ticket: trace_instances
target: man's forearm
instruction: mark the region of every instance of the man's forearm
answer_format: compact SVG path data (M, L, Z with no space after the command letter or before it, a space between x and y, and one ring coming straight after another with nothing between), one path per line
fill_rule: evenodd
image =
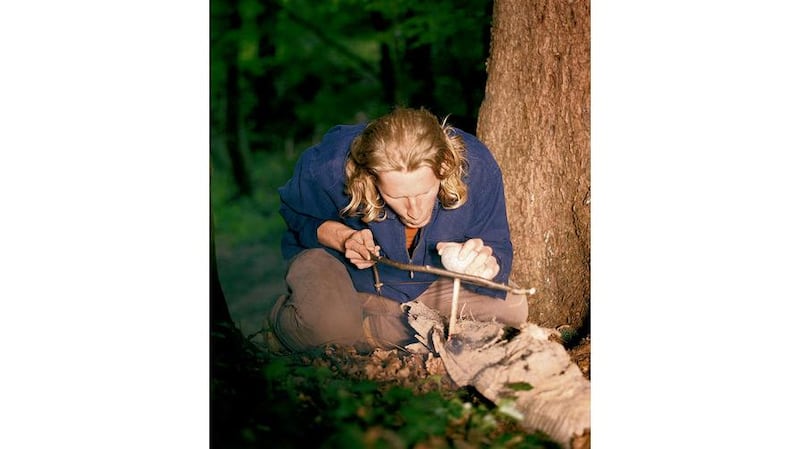
M344 243L351 235L357 231L342 223L334 221L325 221L317 228L317 236L320 243L325 246L340 252L344 254L345 250Z

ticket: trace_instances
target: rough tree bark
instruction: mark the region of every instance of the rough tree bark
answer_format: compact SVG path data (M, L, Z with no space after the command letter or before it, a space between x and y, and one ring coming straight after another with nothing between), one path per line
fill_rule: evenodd
M590 285L590 19L589 0L496 0L494 4L492 34L485 97L480 110L477 133L493 152L504 174L509 217L515 257L511 278L520 284L537 288L537 293L530 298L530 321L548 327L567 325L577 329L588 324Z

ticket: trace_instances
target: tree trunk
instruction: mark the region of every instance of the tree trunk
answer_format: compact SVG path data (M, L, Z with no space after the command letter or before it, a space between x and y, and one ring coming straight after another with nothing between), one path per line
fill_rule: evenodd
M515 258L511 276L519 285L537 287L537 291L530 299L530 321L548 327L567 325L577 329L588 324L590 288L590 20L589 1L521 0L496 0L494 5L492 36L485 97L480 110L477 133L493 152L504 174L509 218Z
M215 229L213 215L213 211L211 215L210 228L210 283L209 287L210 291L210 311L211 327L213 330L216 326L223 325L228 325L233 326L233 322L219 277L216 255L215 244Z
M379 75L382 92L382 101L388 105L393 105L396 101L396 82L395 69L389 44L385 40L380 40L380 54ZM374 11L369 16L374 30L379 34L384 34L389 28L391 24L380 12Z
M252 192L252 185L247 165L242 136L242 125L241 121L238 55L238 42L225 50L226 65L225 86L225 137L226 147L230 160L234 179L239 191L238 195L250 196ZM241 29L241 19L237 8L232 8L228 17L230 30L237 30Z
M408 104L410 105L423 106L429 109L436 109L436 103L434 97L435 83L431 57L432 47L429 43L406 49L404 61L407 69L409 89Z

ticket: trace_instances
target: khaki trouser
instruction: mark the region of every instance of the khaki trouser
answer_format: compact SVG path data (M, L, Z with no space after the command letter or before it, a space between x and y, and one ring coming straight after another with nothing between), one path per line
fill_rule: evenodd
M340 261L322 249L310 249L300 253L290 263L286 278L289 295L280 297L269 314L269 322L281 344L294 351L304 351L328 344L353 346L362 351L369 351L375 348L389 348L401 347L417 341L399 302L373 294L356 292L346 268ZM459 294L458 307L460 316L481 321L493 320L517 327L527 321L528 309L527 298L523 295L508 294L505 300L478 294L462 288ZM437 311L444 317L449 317L452 297L453 279L441 278L436 281L416 300Z

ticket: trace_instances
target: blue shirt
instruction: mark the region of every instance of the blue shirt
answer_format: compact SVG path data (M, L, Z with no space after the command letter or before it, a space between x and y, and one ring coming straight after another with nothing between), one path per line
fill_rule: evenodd
M352 140L364 130L366 123L356 125L338 125L328 131L319 143L303 152L296 164L292 178L278 190L281 201L280 212L289 228L282 240L283 257L288 260L304 249L325 247L317 239L317 229L324 221L331 220L341 222L356 230L368 228L372 231L375 243L381 247L381 254L392 260L405 263L443 267L436 248L438 242L463 242L472 238L481 238L486 246L490 245L501 269L493 281L507 284L512 264L512 246L507 218L502 175L498 165L487 147L474 136L461 130L454 130L464 141L468 166L465 180L468 191L467 201L457 209L445 210L436 199L430 222L418 232L417 243L410 256L405 246L405 228L391 208L386 207L386 220L364 223L357 217L341 217L340 212L349 202L349 196L344 193L345 164ZM413 300L423 293L439 276L433 274L401 270L377 263L380 279L383 284L381 295L400 302ZM372 268L358 269L338 251L326 248L333 255L342 261L347 268L357 291L377 294ZM482 294L504 298L507 292L462 283L462 286Z

